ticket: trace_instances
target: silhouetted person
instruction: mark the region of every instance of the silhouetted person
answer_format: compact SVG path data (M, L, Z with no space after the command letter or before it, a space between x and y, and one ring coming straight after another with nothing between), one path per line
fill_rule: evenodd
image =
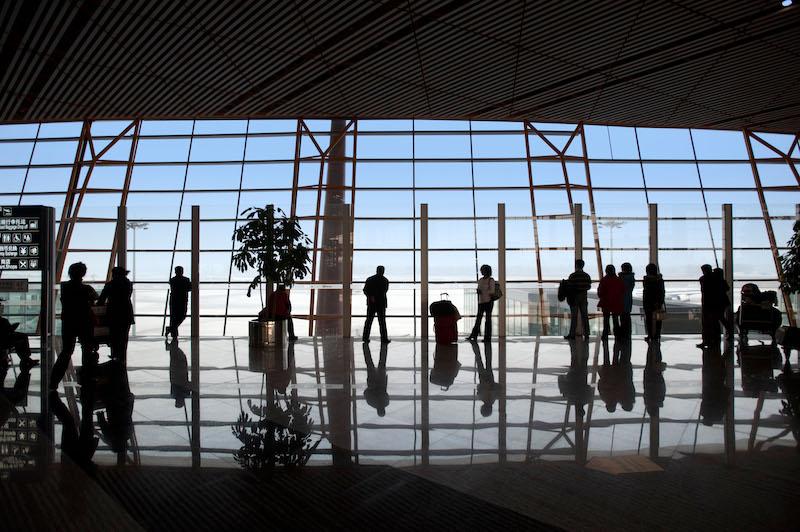
M191 396L191 387L189 379L188 361L185 353L179 346L178 339L174 339L167 344L170 355L169 377L170 379L170 393L175 402L175 408L182 408L185 404L185 399Z
M364 327L363 336L363 342L369 342L370 333L373 320L377 314L381 340L383 343L390 343L387 332L385 316L387 305L387 294L389 286L389 281L384 275L385 270L383 266L376 267L376 274L368 278L365 283L363 291L367 299L367 316Z
M16 330L20 323L11 324L2 314L4 311L3 299L0 299L0 349L13 349L16 353L22 362L27 360L26 364L32 363L34 365L39 363L31 360L31 353L28 336Z
M491 342L484 343L485 361L485 365L481 355L479 344L472 340L471 344L475 358L475 362L479 381L477 387L477 396L482 402L480 410L482 416L487 417L491 415L493 411L493 405L497 398L497 386L493 372L492 359L493 358Z
M618 275L624 286L623 301L623 308L621 316L621 326L627 336L632 333L632 327L631 318L633 298L633 292L635 285L635 276L630 263L626 262L621 265L621 271Z
M76 341L80 341L82 354L82 375L91 378L98 362L97 347L94 336L95 317L92 308L92 304L98 296L95 290L89 285L82 283L87 271L86 264L79 262L71 265L68 269L69 280L61 283L60 289L62 332L62 350L58 356L51 373L50 386L53 390L57 388L65 373L74 350Z
M364 396L367 403L375 409L380 417L384 417L390 400L387 390L388 381L386 368L388 347L385 342L381 344L379 358L379 363L376 369L368 343L364 342L362 345L363 352L367 369L367 386L364 392Z
M643 309L645 313L645 325L646 335L645 340L658 340L661 336L662 321L657 318L657 313L664 310L665 306L665 287L662 275L658 272L658 268L656 264L651 263L646 266L646 273L642 280L643 288Z
M107 304L106 318L109 328L111 358L126 363L130 327L134 322L134 313L131 299L133 290L132 282L125 276L130 272L124 268L117 266L112 269L112 279L104 287L98 300L99 305Z
M276 290L270 294L268 301L268 305L269 316L276 321L286 321L288 336L289 341L295 341L298 339L295 333L291 312L292 309L288 291L285 284L278 284Z
M568 277L567 281L569 289L567 301L570 307L570 327L569 332L565 339L574 339L576 334L578 314L580 315L583 331L583 336L588 339L590 334L588 311L588 291L591 287L592 282L590 277L583 269L586 263L581 259L575 260L575 271Z
M733 323L730 321L732 317L731 310L732 302L729 295L730 287L726 279L722 268L717 267L712 271L718 279L720 284L720 306L722 307L720 323L728 335L732 338L733 336Z
M702 316L701 321L702 341L697 347L710 346L719 343L723 328L726 324L726 312L731 303L728 294L729 287L722 270L718 268L713 270L709 264L701 266L702 275L699 280L701 291Z
M700 413L704 425L710 426L722 420L728 405L730 391L725 382L725 370L724 359L720 351L719 345L703 349L702 364L702 389Z
M606 274L600 281L598 287L598 307L602 310L603 316L603 329L602 336L607 339L609 335L609 316L613 317L613 329L615 336L619 334L620 324L620 315L622 314L624 307L625 284L616 274L615 266L608 264L605 269Z
M475 324L468 338L470 340L476 340L481 333L481 321L485 315L484 337L484 341L487 342L491 340L492 324L492 313L496 288L495 280L491 277L492 273L492 268L488 265L482 265L480 268L481 277L478 282L477 288L478 306Z
M179 336L178 328L185 319L187 315L188 305L188 299L192 289L192 284L191 280L183 275L184 271L183 266L176 266L174 270L176 275L170 279L170 302L169 306L170 314L170 321L165 335L171 335L174 339Z

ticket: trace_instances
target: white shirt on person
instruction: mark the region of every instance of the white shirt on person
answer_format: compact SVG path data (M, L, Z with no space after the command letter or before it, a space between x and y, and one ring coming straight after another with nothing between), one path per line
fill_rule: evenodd
M487 303L492 301L492 297L495 293L495 280L491 277L484 277L478 280L478 288L479 292L478 299L479 303Z

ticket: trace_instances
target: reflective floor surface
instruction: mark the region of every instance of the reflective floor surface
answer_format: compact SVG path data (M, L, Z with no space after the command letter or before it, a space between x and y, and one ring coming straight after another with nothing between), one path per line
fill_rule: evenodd
M568 528L585 526L579 521L562 520L554 509L530 504L530 499L510 502L497 499L498 492L480 493L479 485L515 484L520 494L588 475L586 484L602 491L623 479L668 479L677 485L709 464L726 474L744 475L763 457L770 457L770 471L796 471L800 378L783 350L752 337L748 345L724 342L719 349L697 349L698 337L670 337L648 344L640 337L616 340L569 341L551 336L443 346L414 340L366 343L333 338L304 340L280 348L250 348L246 338L222 338L166 343L160 338L137 338L130 341L126 370L102 353L94 397L75 382L79 374L71 369L57 394L42 394L40 368L33 368L26 394L20 394L27 378L14 355L6 371L0 449L3 481L46 475L70 460L92 475L105 470L246 470L260 474L272 470L325 471L342 467L389 467L504 507L550 525ZM521 480L537 470L536 480Z

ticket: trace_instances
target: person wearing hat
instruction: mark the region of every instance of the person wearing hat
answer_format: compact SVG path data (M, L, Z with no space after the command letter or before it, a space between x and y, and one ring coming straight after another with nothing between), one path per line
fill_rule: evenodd
M129 271L122 267L117 266L112 269L112 279L105 284L98 301L99 306L107 303L106 317L108 321L110 338L111 358L125 363L126 357L130 326L134 323L133 305L131 299L133 287L131 282L127 277Z

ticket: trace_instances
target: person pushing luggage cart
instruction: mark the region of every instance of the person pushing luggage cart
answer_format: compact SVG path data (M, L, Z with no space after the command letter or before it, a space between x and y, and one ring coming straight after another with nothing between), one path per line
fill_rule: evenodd
M460 313L453 303L449 300L449 294L442 292L440 301L435 302L430 305L430 313L434 320L434 327L436 342L438 344L449 344L458 342L458 334L457 323L461 318Z

